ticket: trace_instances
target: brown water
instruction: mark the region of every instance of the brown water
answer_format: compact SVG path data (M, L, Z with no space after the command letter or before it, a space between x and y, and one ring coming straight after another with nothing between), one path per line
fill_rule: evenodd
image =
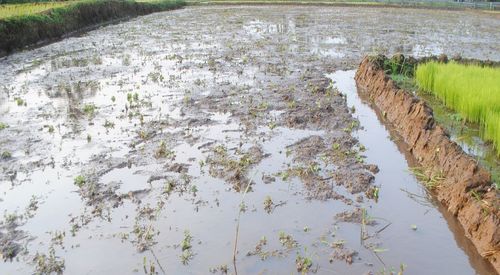
M12 154L0 160L0 210L5 214L0 229L3 249L15 249L17 257L0 265L1 274L27 274L63 266L66 274L144 273L153 267L160 274L205 274L224 264L232 274L289 274L297 271L297 261L307 257L312 263L308 271L326 274L388 273L405 265L405 274L490 274L494 271L477 255L458 225L437 206L408 170L408 162L374 112L357 97L353 79L354 71L339 71L354 68L362 56L373 51L391 53L398 51L418 55L446 53L475 58L500 60L499 35L500 20L493 16L465 12L395 9L369 9L322 7L196 7L146 16L121 24L109 26L47 46L0 59L0 121L9 127L0 131L0 151ZM240 209L236 262L232 258ZM192 240L183 252L181 244L188 230ZM86 179L81 189L74 184L74 178L80 175Z

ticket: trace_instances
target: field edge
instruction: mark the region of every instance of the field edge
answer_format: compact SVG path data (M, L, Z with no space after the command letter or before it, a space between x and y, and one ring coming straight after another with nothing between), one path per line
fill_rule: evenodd
M407 91L399 88L391 78L386 74L381 66L370 57L365 57L361 63L355 77L358 92L368 97L373 104L377 112L381 113L387 123L394 127L397 132L408 146L410 153L422 167L422 176L430 180L435 180L437 185L432 187L432 192L435 196L459 222L481 256L488 260L499 274L500 272L500 221L498 207L497 191L493 188L490 174L471 157L464 152L461 147L451 140L445 131L434 119L432 109L423 101L417 98Z
M92 0L77 3L63 7L51 9L38 14L11 17L0 19L0 57L5 56L17 50L53 42L77 32L90 30L103 24L116 22L116 21L157 12L170 10L183 7L187 4L182 0L163 0L147 2L138 2L131 0L122 1L116 0L108 0L102 1Z

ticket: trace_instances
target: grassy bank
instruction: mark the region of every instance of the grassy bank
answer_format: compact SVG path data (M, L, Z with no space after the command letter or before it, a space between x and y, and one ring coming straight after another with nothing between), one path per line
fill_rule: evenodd
M185 2L181 0L150 1L138 2L130 0L123 1L113 0L89 0L87 1L58 3L28 4L24 9L28 9L28 12L18 12L23 15L5 17L7 18L0 19L0 56L15 50L41 42L57 39L69 33L114 20L142 15L154 12L168 10L178 8L184 6ZM51 4L57 7L35 12L34 6L41 5L44 7ZM16 12L10 11L11 15ZM29 12L31 8L34 12Z
M0 5L0 19L16 16L29 15L35 14L51 9L58 8L70 5L76 3L71 1L65 2L45 2L35 3L13 4L8 4Z
M483 138L492 141L497 151L500 156L500 68L483 67L475 65L463 65L451 62L447 64L432 62L422 64L418 65L415 73L415 77L417 84L420 88L437 96L448 107L456 111L466 120L480 125Z

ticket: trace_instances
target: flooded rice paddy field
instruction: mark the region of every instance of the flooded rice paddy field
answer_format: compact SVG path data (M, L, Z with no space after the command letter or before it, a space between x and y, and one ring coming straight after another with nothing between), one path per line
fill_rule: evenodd
M0 274L20 274L62 272L69 274L119 274L142 273L175 274L288 274L296 272L327 274L387 274L405 269L405 274L489 274L494 271L478 256L454 219L435 203L411 173L404 146L395 143L374 112L357 97L353 70L363 55L373 52L413 54L417 56L444 53L474 58L500 60L500 21L496 17L465 12L421 10L275 6L194 7L150 15L100 29L46 46L0 59L0 153L0 209L3 215L0 227L0 251L5 261L0 264Z

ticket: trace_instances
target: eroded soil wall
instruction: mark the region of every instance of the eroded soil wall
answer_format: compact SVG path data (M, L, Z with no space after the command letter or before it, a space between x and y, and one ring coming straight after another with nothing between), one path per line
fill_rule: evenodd
M371 62L370 58L365 58L361 63L355 77L360 92L366 94L373 102L375 106L389 124L391 124L402 137L409 147L411 153L425 170L429 178L444 178L435 190L435 195L459 221L465 230L467 237L471 239L480 254L489 260L497 271L500 271L500 225L498 211L498 202L496 191L491 186L491 181L489 173L481 167L455 143L451 141L443 128L435 122L432 110L425 103L408 92L397 87L394 83L375 62Z

